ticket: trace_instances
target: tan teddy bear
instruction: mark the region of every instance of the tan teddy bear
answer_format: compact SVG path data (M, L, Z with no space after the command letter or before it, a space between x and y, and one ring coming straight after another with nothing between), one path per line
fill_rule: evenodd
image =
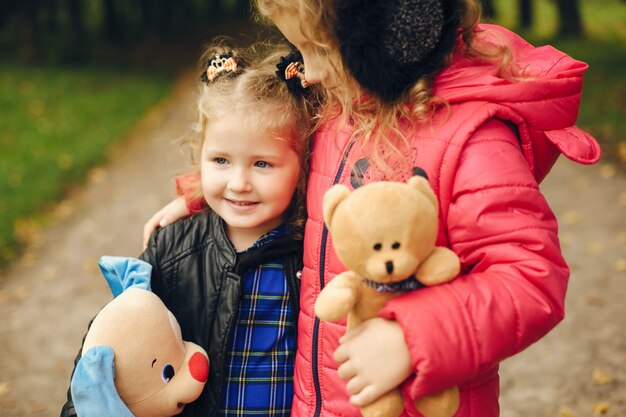
M315 304L315 313L321 320L338 321L347 316L347 328L351 328L368 319L376 317L387 301L407 291L446 282L452 279L459 273L460 264L457 256L449 249L435 246L438 229L438 206L436 198L425 177L413 176L406 184L398 182L376 182L365 185L352 192L345 185L335 185L324 195L323 208L324 220L330 232L336 253L348 270L338 275L323 288ZM416 400L416 408L426 417L451 417L459 407L458 387L454 387L443 392ZM394 389L360 411L366 417L395 417L401 414L404 402L400 390Z

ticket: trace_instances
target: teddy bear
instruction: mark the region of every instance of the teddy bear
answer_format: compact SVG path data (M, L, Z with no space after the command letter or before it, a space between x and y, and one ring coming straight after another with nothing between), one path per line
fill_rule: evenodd
M92 322L83 343L81 354L72 377L71 386L72 397L78 417L169 417L179 414L186 405L199 397L208 378L209 364L205 350L193 343L182 340L180 326L173 315L156 295L150 291L151 265L138 259L106 256L100 259L99 265L115 297L97 315Z
M456 277L460 270L460 263L456 254L447 248L435 246L438 229L438 205L436 197L426 178L417 175L410 178L407 183L387 181L373 182L362 186L351 192L347 186L339 184L332 187L325 193L323 200L323 217L330 234L333 246L340 261L346 266L347 270L333 278L321 291L314 307L315 314L322 320L336 322L347 316L347 329L351 328L366 320L376 317L387 301L408 291L447 282ZM439 393L421 398L416 401L417 410L426 417L451 417L459 407L459 395L457 386ZM364 417L395 417L400 415L405 404L400 389L395 388L371 404L360 409Z

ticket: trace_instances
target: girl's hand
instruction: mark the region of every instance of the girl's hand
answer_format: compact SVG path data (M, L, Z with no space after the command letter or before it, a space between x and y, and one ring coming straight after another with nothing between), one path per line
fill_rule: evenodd
M177 220L190 214L184 198L185 197L179 196L165 206L152 216L144 226L143 233L143 249L146 249L151 234L158 228L163 227Z
M361 407L371 403L382 395L400 385L412 372L409 352L404 338L404 334L400 326L397 322L374 317L347 331L345 335L339 340L341 344L334 353L335 360L341 364L337 370L341 379L348 380L347 389L351 395L350 402L354 405Z

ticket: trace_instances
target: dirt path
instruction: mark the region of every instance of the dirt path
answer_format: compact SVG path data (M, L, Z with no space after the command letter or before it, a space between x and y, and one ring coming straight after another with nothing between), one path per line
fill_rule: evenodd
M55 214L57 221L40 233L35 245L17 264L0 278L0 417L35 416L57 416L64 400L73 361L89 319L111 298L97 267L97 260L102 254L132 256L141 252L141 228L147 217L172 197L171 175L184 167L184 156L171 141L187 131L192 115L189 82L182 83L168 100L148 116L130 138L114 152L109 164L94 171L85 187L58 207ZM502 375L502 417L581 417L594 415L594 407L608 407L604 415L612 417L626 417L626 177L614 172L610 166L582 167L561 159L543 188L561 223L564 252L572 268L567 317L555 331L528 350L504 363Z

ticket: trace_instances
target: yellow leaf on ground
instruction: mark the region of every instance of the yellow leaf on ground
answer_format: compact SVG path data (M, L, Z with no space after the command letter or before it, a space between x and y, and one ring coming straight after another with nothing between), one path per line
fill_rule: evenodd
M576 224L580 222L581 220L581 216L579 212L577 211L569 211L565 213L564 214L562 218L564 224Z
M622 162L626 163L626 142L620 142L618 145L618 153L619 157Z
M569 407L565 406L561 406L559 410L559 417L577 417L577 416Z
M614 375L610 374L610 373L599 368L597 368L593 370L592 377L593 382L597 385L605 385L610 384L615 381L615 379Z
M615 263L615 268L617 272L626 272L626 258L620 258L622 259L618 259Z
M604 164L601 168L600 172L603 179L610 179L616 176L617 172L617 167L613 164Z
M599 402L594 405L594 416L600 416L608 412L609 408L609 403L603 402Z
M597 254L601 253L605 250L605 246L603 242L597 241L587 242L587 251L591 254Z
M8 382L3 382L1 383L0 384L0 397L5 395L9 393L9 386Z

